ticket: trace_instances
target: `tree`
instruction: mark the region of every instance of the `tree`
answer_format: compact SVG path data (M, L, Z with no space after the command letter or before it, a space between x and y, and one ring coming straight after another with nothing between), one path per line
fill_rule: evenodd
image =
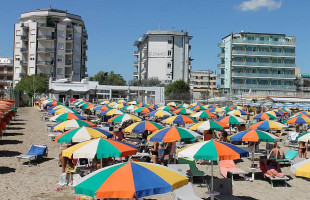
M129 85L134 86L142 86L149 87L158 86L162 86L161 81L156 77L150 77L152 78L141 80L136 79L131 81L130 81Z
M47 92L48 88L48 76L45 74L41 74L39 75L30 75L32 76L26 75L22 76L21 80L16 84L15 89L27 94L30 98L32 98L34 94L34 92L37 94L42 94Z
M126 85L126 82L123 77L119 74L115 74L113 71L109 72L99 71L97 74L91 77L90 76L90 81L98 81L100 85L119 85L121 86Z
M188 83L187 83L183 80L179 80L170 84L165 87L165 95L166 99L177 100L190 100L191 96L190 95L190 88Z

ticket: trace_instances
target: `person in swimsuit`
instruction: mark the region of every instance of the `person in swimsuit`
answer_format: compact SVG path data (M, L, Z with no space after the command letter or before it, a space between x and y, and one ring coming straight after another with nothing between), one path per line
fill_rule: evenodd
M152 154L152 162L156 164L158 163L158 152L159 142L157 141L155 141L153 145L153 148L150 148L150 150Z
M306 158L307 156L308 146L308 142L299 142L299 158Z
M270 160L266 159L265 162L265 167L267 171L267 175L268 174L273 177L281 177L281 178L285 176L284 174L278 172L280 171L276 170L279 168L278 165L279 164L275 161L273 160Z
M284 158L284 153L282 150L281 152L279 146L276 141L273 146L273 148L270 152L268 158L273 159L280 159Z

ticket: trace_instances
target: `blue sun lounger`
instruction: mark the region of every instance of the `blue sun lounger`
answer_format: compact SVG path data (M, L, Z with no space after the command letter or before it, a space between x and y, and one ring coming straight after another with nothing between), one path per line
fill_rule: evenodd
M43 156L47 156L47 146L45 145L31 145L30 150L25 154L23 154L15 157L20 161L20 159L28 159L29 161L29 167L31 164L31 160L38 160L43 158Z

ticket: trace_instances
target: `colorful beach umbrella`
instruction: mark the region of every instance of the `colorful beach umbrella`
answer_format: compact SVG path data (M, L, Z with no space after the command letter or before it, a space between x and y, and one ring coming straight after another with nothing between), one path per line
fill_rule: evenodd
M127 111L132 111L138 108L136 105L128 105L130 106L126 106L121 109Z
M176 115L178 116L173 116L168 118L168 119L165 120L165 123L170 124L192 124L196 121L197 121L196 119L183 115Z
M50 121L65 121L69 120L74 119L86 120L87 119L82 116L78 114L72 113L64 113L62 114L56 115L50 118Z
M255 120L263 121L266 120L276 120L277 118L277 117L271 114L267 113L261 113L256 115L252 118Z
M159 107L159 106L155 104L152 104L147 107L150 108L154 110L158 109Z
M228 140L233 141L237 141L254 142L273 142L279 138L272 134L268 133L264 131L259 130L255 130L251 129L252 130L246 130L235 134L228 137Z
M82 194L100 199L121 198L140 198L153 195L167 193L186 185L188 182L188 178L187 178L176 171L173 171L165 166L143 162L127 162L114 165L100 169L80 179L75 189L75 194Z
M174 107L170 106L166 106L158 108L160 110L168 111L172 111L176 110Z
M191 115L191 117L200 118L213 119L217 118L217 115L213 114L209 112L204 111L200 111L200 112L195 113Z
M200 122L188 128L191 130L205 131L208 130L222 130L226 127L223 127L223 125L217 122L209 120L201 122Z
M209 104L204 107L208 109L211 108L216 108L218 106L214 104Z
M194 106L190 108L191 110L198 111L206 110L206 108L200 105L196 105L198 106Z
M147 107L148 105L144 103L140 103L136 106L141 107Z
M295 175L296 176L310 178L310 159L306 159L306 160L301 161L291 166L291 170Z
M223 110L217 107L213 107L215 108L209 108L206 110L207 112L216 113L222 113L223 111Z
M104 101L99 104L103 105L107 105L111 102L109 101Z
M121 100L116 101L116 103L121 104L127 103L126 102L126 101L121 99Z
M155 110L152 109L147 107L140 107L136 109L135 108L134 112L141 113L149 113Z
M282 128L286 127L285 125L271 120L266 120L264 121L258 122L248 127L250 128L248 129L268 130L282 130Z
M142 119L134 115L128 114L123 114L121 115L117 115L112 118L108 120L108 122L121 123L126 122L124 121L129 121L129 120L137 122L142 121Z
M205 106L203 103L195 102L196 103L192 103L191 106L195 106L200 105L201 106Z
M306 117L302 117L296 116L298 117L293 117L289 119L284 121L286 124L310 124L310 118Z
M229 116L224 117L217 120L215 121L222 122L220 123L231 125L229 126L234 125L244 124L246 123L245 120L242 119L233 115L229 115Z
M137 122L129 126L124 130L125 132L134 133L144 133L145 131L149 131L153 132L164 128L163 126L157 123L149 121L140 121L142 122Z
M146 115L149 117L153 117L151 116L158 117L162 117L160 118L167 117L168 117L172 115L173 114L167 111L161 110L156 110L154 111L153 111Z
M110 109L112 110L107 110L100 113L100 115L105 116L120 115L124 114L125 113L121 111L116 109Z
M309 142L310 140L310 132L309 132L302 134L296 137L296 140L299 142Z
M191 106L189 104L183 103L176 106L178 108L190 108Z
M171 106L175 107L179 104L175 102L170 102L165 105L170 106Z
M226 106L228 107L221 108L225 111L228 112L233 110L237 110L233 107L232 107Z
M131 101L127 103L130 105L138 105L140 103L137 101Z
M166 142L186 141L188 142L190 141L194 141L200 137L202 136L191 130L185 128L177 127L169 127L167 128L166 128L159 130L156 131L150 135L149 135L147 139L151 141L156 141L168 143Z
M178 109L172 112L175 114L178 114L189 115L194 113L192 110L184 108L179 108L181 109Z
M231 115L239 116L244 115L248 115L250 114L245 111L241 110L234 110L229 112L226 114Z
M70 158L72 157L75 158L93 158L96 156L97 159L101 159L111 157L124 157L136 154L138 152L137 151L136 147L130 144L124 142L112 140L111 139L97 138L99 139L95 139L83 142L72 146L62 151L62 156Z
M60 143L78 143L86 141L91 139L102 138L112 138L113 134L109 133L109 132L99 128L89 127L82 127L73 129L67 131L60 135L55 138L55 142Z
M55 131L61 131L77 128L84 126L90 127L94 127L97 125L95 124L94 124L88 121L72 119L73 120L68 120L55 125L55 126L52 127L52 130Z
M101 106L94 107L93 110L96 111L98 110L103 111L110 110L113 108L106 105L99 105Z
M279 112L275 111L268 111L265 113L271 114L275 116L279 117L283 116L283 114Z
M114 105L114 108L119 109L123 108L124 107L128 105L124 103L122 103Z

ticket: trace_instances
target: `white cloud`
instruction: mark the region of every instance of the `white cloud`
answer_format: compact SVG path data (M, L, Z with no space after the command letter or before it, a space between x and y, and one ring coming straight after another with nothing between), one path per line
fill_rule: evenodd
M254 11L258 10L262 8L265 8L269 10L269 11L279 9L282 5L282 0L281 1L271 0L248 0L243 2L238 6L236 7L238 8L242 11Z

